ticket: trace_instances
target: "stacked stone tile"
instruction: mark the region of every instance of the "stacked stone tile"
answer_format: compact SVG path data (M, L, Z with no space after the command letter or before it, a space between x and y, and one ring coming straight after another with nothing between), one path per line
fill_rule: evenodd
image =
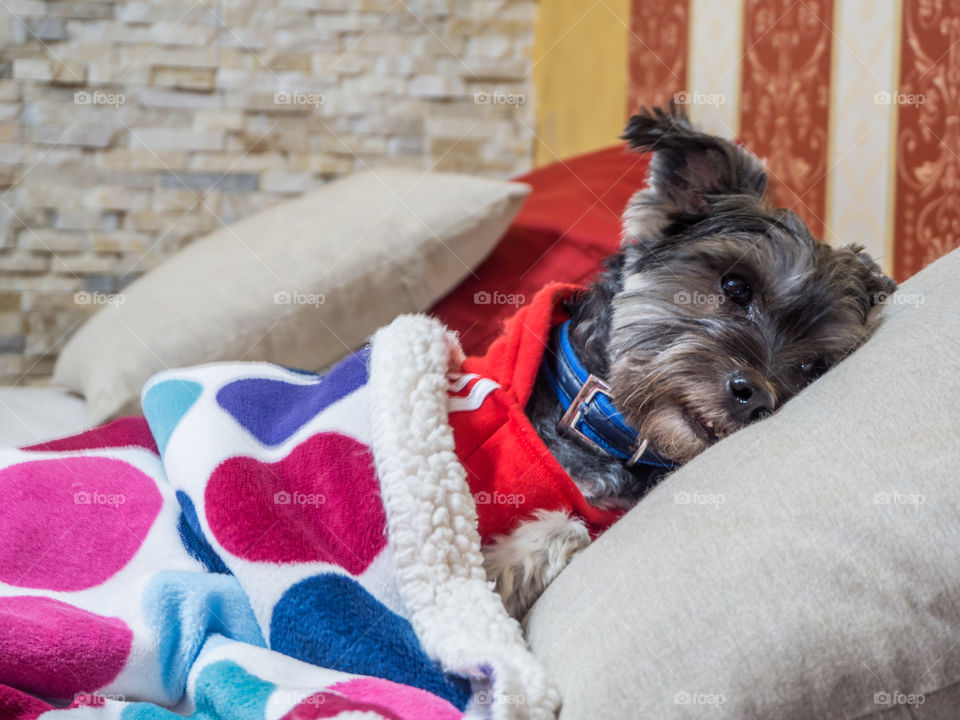
M391 165L507 176L530 167L533 128L530 71L535 0L232 0L214 3L197 0L4 0L0 15L0 385L48 378L58 349L81 322L104 303L122 301L122 287L190 241L239 218L352 171Z

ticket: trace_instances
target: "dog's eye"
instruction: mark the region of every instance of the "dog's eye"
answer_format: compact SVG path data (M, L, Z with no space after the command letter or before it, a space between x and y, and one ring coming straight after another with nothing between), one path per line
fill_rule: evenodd
M733 274L724 276L721 280L721 289L726 296L735 302L741 305L748 305L752 298L752 288L749 282L741 276Z
M801 372L807 381L815 380L825 373L828 369L829 365L823 357L818 357L806 359L800 365Z

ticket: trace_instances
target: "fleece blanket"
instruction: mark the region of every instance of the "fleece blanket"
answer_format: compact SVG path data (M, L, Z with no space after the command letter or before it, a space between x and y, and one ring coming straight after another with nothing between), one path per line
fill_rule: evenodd
M324 377L261 363L216 364L161 373L149 382L141 396L146 419L124 419L81 435L20 450L0 451L0 718L32 718L261 720L325 718L448 719L470 717L547 719L555 714L559 699L524 643L518 622L508 617L483 572L477 509L457 454L449 414L477 396L459 371L463 359L455 338L433 319L410 315L377 333L370 348L353 355Z

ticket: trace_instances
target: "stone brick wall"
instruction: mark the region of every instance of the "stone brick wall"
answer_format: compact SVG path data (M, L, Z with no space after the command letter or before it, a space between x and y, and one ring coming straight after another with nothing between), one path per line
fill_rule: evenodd
M4 0L0 9L0 384L41 381L50 374L57 350L93 309L184 244L225 224L348 172L388 164L507 176L526 170L531 164L533 118L530 75L535 0L218 0Z

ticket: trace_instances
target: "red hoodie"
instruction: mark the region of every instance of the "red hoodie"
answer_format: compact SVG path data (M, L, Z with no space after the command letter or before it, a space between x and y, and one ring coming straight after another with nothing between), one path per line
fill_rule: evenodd
M484 356L467 358L463 364L463 375L456 377L450 389L450 422L453 428L457 454L467 471L469 485L476 500L481 538L485 544L497 535L508 533L538 510L564 510L583 519L595 537L622 516L623 512L603 510L590 505L535 431L525 412L552 329L569 318L561 304L581 288L573 285L552 284L543 288L528 305L517 312L505 325L503 334L493 342Z

